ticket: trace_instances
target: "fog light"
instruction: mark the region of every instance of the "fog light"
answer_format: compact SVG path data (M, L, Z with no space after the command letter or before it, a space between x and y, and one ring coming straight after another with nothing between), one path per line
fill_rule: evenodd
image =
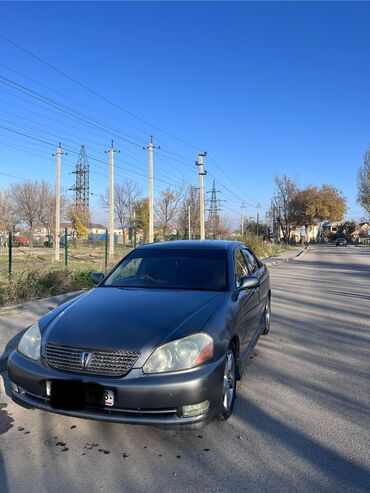
M49 398L51 394L51 381L46 381L46 394Z
M20 389L17 384L16 384L13 382L11 382L11 387L14 392L19 393L20 393Z
M185 417L195 416L203 414L208 410L209 406L209 402L208 400L197 404L184 406L182 408L182 416Z

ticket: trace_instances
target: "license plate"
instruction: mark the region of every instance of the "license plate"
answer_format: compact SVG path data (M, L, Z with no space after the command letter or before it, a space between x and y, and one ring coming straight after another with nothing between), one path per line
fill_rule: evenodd
M114 392L111 390L104 390L104 405L107 406L112 407L114 404Z

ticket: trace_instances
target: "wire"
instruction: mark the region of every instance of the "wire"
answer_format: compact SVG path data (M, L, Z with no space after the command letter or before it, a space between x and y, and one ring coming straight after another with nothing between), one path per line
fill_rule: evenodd
M197 149L201 148L187 142L180 138L173 135L157 126L150 123L144 119L136 115L130 111L101 94L95 90L90 88L83 83L66 73L47 61L30 51L1 34L0 33L0 38L7 42L28 55L36 59L40 62L64 77L70 80L79 86L102 99L115 107L120 110L139 121L147 125L188 146Z

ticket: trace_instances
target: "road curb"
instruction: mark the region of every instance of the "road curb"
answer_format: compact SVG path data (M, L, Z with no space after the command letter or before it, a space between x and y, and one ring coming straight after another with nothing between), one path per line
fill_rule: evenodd
M268 262L267 267L272 266L283 264L289 262L296 261L302 259L306 253L309 247L309 245L306 246L306 247L295 256L290 258L282 259L277 259L270 262ZM264 260L268 260L269 259L265 259L261 262L265 263Z

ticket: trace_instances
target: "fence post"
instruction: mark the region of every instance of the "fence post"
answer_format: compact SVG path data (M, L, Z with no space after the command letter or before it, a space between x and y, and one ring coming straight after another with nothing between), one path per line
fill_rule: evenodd
M13 277L12 276L12 232L9 232L8 239L8 270L9 278Z
M105 241L105 271L107 271L108 261L108 231L106 228Z
M64 261L66 268L68 265L68 239L67 228L65 228L64 237ZM57 241L59 241L58 239L57 237Z

